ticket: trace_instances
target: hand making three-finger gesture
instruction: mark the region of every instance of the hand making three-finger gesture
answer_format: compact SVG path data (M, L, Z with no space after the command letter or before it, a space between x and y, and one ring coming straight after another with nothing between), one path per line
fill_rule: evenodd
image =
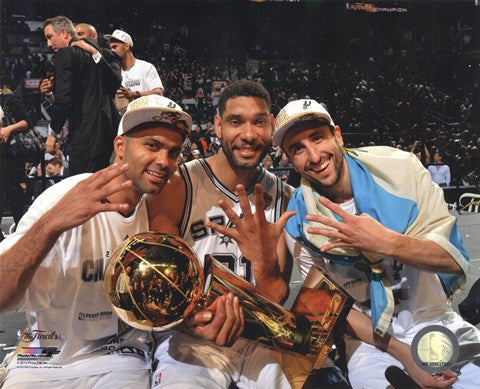
M337 204L322 196L318 201L324 206L341 218L342 221L319 215L310 214L306 216L307 220L323 224L327 228L317 227L310 227L306 230L312 234L322 235L333 239L329 243L319 248L325 252L340 247L351 247L359 249L363 251L368 251L388 255L386 251L395 232L385 227L379 222L367 214L355 215L349 213L344 210Z

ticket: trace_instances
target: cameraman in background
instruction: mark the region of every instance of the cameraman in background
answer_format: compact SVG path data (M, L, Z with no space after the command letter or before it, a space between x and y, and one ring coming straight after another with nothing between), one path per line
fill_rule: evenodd
M431 162L431 155L429 149L425 141L416 140L410 149L410 152L416 155L417 157L422 163L425 167L429 165Z

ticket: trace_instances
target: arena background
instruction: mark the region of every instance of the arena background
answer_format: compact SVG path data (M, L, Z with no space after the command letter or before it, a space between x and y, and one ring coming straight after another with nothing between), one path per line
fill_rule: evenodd
M127 31L133 37L135 57L154 63L165 85L165 95L182 104L193 115L196 126L194 136L201 137L215 112L215 96L230 79L249 78L261 81L271 92L274 114L290 99L309 96L325 103L349 145L387 144L409 150L415 142L443 152L452 172L452 185L444 189L447 202L452 204L452 213L459 216L459 226L472 263L466 290L480 275L480 215L473 212L458 213L460 195L465 192L478 193L480 113L479 101L480 7L477 1L385 1L359 2L307 0L303 1L208 1L36 0L3 0L1 4L1 83L13 89L20 87L39 134L44 134L47 123L43 103L38 91L38 83L48 70L52 54L46 46L41 24L46 18L61 14L68 16L74 23L85 22L93 24L101 36L118 28ZM23 313L0 315L0 355L16 342L17 331L24 327ZM8 216L2 220L2 230L7 232L12 222ZM292 282L293 291L298 288L298 274ZM465 291L455 302L464 299Z

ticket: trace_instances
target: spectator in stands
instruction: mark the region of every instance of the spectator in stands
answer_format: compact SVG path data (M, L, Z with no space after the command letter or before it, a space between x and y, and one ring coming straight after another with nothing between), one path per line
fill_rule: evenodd
M208 121L206 124L205 128L205 132L210 136L215 136L215 130L212 124L212 122Z
M442 157L441 152L437 150L434 154L433 158L434 160L434 165L429 165L428 169L432 177L432 180L440 186L442 187L449 186L451 177L450 176L450 167L442 162Z
M46 172L46 177L59 177L66 176L66 170L63 165L61 159L55 158L51 158L46 164L45 170Z
M201 131L200 136L197 140L197 145L198 143L199 148L204 156L208 156L210 149L210 145L211 141L210 140L210 136L203 131Z
M272 145L268 153L272 159L273 166L274 168L278 167L280 161L283 154L283 152L280 147L276 144L274 140L272 141Z
M266 155L263 160L261 164L262 167L267 170L271 169L273 166L272 157L271 159L270 155Z
M426 166L430 164L430 153L428 149L427 145L420 141L416 140L410 149L410 152L414 153L424 166Z
M65 156L62 150L62 147L63 141L59 139L58 138L55 144L54 149L52 153L46 153L45 156L45 161L55 158L59 159L62 163L63 168L68 168L68 160Z
M194 142L192 142L190 146L190 152L193 153L193 151L197 150L198 152L199 150L199 149L198 145Z
M291 163L290 162L288 155L286 153L282 153L279 164L276 168L275 173L282 181L287 181L288 178L291 171L293 167Z
M470 185L474 185L478 187L480 184L480 154L479 147L472 145L469 150L468 159L469 165L465 172L465 178L466 184Z
M62 160L58 158L53 157L47 160L46 159L45 170L45 179L43 180L39 179L34 180L31 184L31 193L35 199L47 188L51 186L60 181L64 177L68 176L68 170L62 165ZM32 169L32 174L35 174L37 178L41 178L42 176L41 165L39 164L36 168L34 173Z
M200 159L202 158L202 154L201 154L200 150L196 149L191 151L192 159Z

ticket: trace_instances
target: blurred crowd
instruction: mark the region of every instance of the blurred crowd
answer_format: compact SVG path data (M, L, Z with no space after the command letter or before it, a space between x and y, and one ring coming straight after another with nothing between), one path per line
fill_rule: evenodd
M145 23L133 23L124 14L107 21L92 16L92 20L77 20L94 24L101 34L108 34L117 28L127 31L133 38L135 55L152 63L157 69L165 89L165 95L183 106L195 119L192 134L185 144L179 163L215 154L220 146L213 123L220 94L229 82L245 78L261 82L271 93L274 115L289 101L307 97L324 103L341 128L348 147L387 145L415 153L426 167L437 162L433 158L436 153L442 154L441 163L450 167L449 186L479 185L480 156L479 64L475 56L464 55L479 42L472 42L473 28L455 18L442 20L443 28L431 31L419 23L400 28L386 28L384 23L373 24L363 23L359 29L344 30L341 36L318 36L323 51L317 55L306 55L304 51L298 51L298 61L285 49L268 45L267 35L262 35L246 43L242 40L237 44L246 51L241 55L230 45L237 38L230 36L224 43L224 56L219 55L215 45L222 38L216 37L211 45L199 45L199 34L209 32L214 35L218 33L214 25L201 27L185 18L159 22L144 14ZM25 44L21 53L13 55L5 48L1 58L2 84L22 93L29 113L37 120L42 118L40 95L27 92L23 86L23 79L45 78L52 69L52 57L45 46L41 28L33 31L25 22L7 21L7 32L28 36L40 35L40 43L36 50ZM279 146L274 145L262 164L286 180L292 168ZM58 149L62 155L46 157L62 163L62 170L68 163L68 145L60 141ZM42 174L40 169L36 169L29 177ZM232 26L233 35L240 28ZM305 32L301 29L296 33L299 37Z

